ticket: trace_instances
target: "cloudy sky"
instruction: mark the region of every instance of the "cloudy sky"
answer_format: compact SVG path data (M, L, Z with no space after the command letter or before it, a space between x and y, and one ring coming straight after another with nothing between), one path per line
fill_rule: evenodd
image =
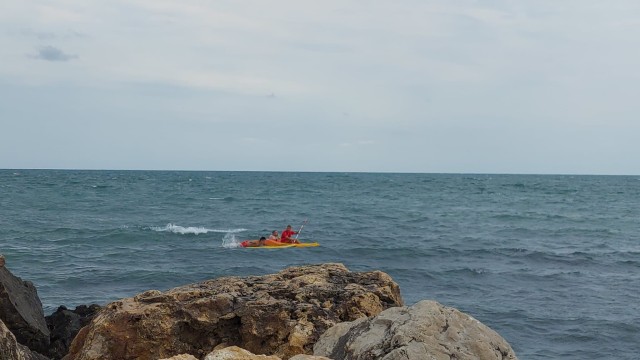
M129 169L503 173L640 174L640 2L636 0L437 1L421 0L375 1L231 0L107 0L0 0L0 168Z

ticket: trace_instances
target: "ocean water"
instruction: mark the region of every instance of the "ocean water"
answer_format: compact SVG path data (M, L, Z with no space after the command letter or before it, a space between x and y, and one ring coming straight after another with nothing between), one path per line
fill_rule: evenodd
M332 262L342 262L353 271L381 270L391 275L400 286L406 304L429 298L466 312L498 332L511 344L520 359L640 359L640 176L565 176L326 173L99 171L0 170L0 252L6 256L8 268L16 275L35 284L47 315L60 305L103 304L150 289L162 290L215 277L234 275L259 275L275 272L292 265ZM248 250L236 247L239 241L268 234L291 224L296 230L307 219L299 239L320 242L321 247L304 249Z

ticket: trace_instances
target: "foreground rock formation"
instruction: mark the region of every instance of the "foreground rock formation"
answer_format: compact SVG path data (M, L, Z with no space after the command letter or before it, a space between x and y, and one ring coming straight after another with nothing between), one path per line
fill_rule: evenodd
M0 254L0 360L50 360L40 352L56 360L65 355L72 338L71 349L65 360L116 359L219 360L375 360L413 360L417 359L450 360L518 360L509 344L495 332L468 315L432 301L422 301L410 307L403 307L398 285L386 274L378 271L361 273L350 272L341 263L288 268L278 273L264 276L222 278L180 287L164 292L153 290L112 303L102 309L97 305L77 307L74 311L62 306L44 321L41 304L33 285L14 276L4 266L4 259Z
M33 350L42 353L46 353L49 345L49 331L46 325L42 304L38 296L35 286L30 281L23 281L19 278L13 275L4 265L4 258L2 258L2 266L0 266L0 318L19 343L27 346Z
M314 348L314 354L325 356L335 360L368 360L373 359L396 360L420 360L424 359L443 360L457 359L480 360L513 360L517 359L511 347L501 336L472 317L452 308L443 306L436 302L424 300L410 307L398 307L389 309L370 319L362 318L352 322L338 324L324 333Z
M339 263L288 268L276 274L262 276L221 278L176 288L165 292L153 290L109 304L75 337L66 360L115 359L159 359L187 353L200 359L217 347L237 345L255 354L268 354L287 359L297 354L311 354L313 346L321 334L336 324L378 314L388 308L402 305L399 287L387 274L379 271L355 273Z

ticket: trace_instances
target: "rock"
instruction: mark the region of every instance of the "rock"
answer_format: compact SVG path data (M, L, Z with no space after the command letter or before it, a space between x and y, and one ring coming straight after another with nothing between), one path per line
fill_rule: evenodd
M18 342L40 353L46 353L49 345L49 331L47 328L43 311L42 304L38 296L35 286L30 281L23 281L14 275L4 266L0 268L0 318L6 326L15 336Z
M48 358L35 352L33 352L23 345L18 343L14 335L6 326L4 322L0 320L0 359L5 360L48 360Z
M246 350L236 346L231 346L223 349L215 350L207 355L203 360L281 360L281 358L276 356L256 355Z
M332 360L332 359L322 356L308 355L304 354L300 354L292 357L288 360Z
M45 317L47 326L50 332L50 344L48 353L45 353L52 359L60 359L67 354L71 343L81 328L85 326L90 322L101 307L95 304L89 306L83 305L78 306L73 310L68 310L65 306L60 306L52 315Z
M182 355L177 355L172 357L163 359L158 359L161 360L199 360L193 356L189 354L180 354Z
M0 267L4 267L5 265L5 257L2 255L0 255Z
M281 360L281 358L276 356L257 355L236 346L232 346L221 349L215 350L207 355L203 360ZM332 360L325 357L321 357L310 355L304 355L300 354L289 359L292 360Z
M396 360L420 360L424 359L445 360L453 359L466 360L517 360L515 353L507 342L498 334L472 317L452 308L443 306L437 302L424 300L410 307L391 308L370 319L359 319L353 322L340 324L326 331L314 347L314 355L326 356L336 360L364 360L373 359Z
M180 287L164 292L153 290L109 304L99 312L89 325L80 330L73 342L66 360L115 359L119 360L136 359L156 359L181 354L189 354L202 358L213 349L236 345L256 354L265 354L288 358L297 354L311 354L313 345L324 331L337 323L375 315L390 307L402 305L399 287L387 274L379 271L357 273L351 272L341 264L324 264L289 268L276 274L246 277L226 277Z

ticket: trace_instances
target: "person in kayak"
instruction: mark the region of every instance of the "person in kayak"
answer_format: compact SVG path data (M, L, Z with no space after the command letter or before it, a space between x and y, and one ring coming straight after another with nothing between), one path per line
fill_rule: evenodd
M268 240L281 241L281 239L279 235L277 230L274 230L270 236L269 236Z
M292 230L291 225L287 225L286 229L282 232L281 237L281 242L286 243L298 243L300 242L296 239L292 238L292 235L298 234L298 232Z
M246 247L256 247L265 246L266 237L262 237L258 240L253 240L248 242Z

